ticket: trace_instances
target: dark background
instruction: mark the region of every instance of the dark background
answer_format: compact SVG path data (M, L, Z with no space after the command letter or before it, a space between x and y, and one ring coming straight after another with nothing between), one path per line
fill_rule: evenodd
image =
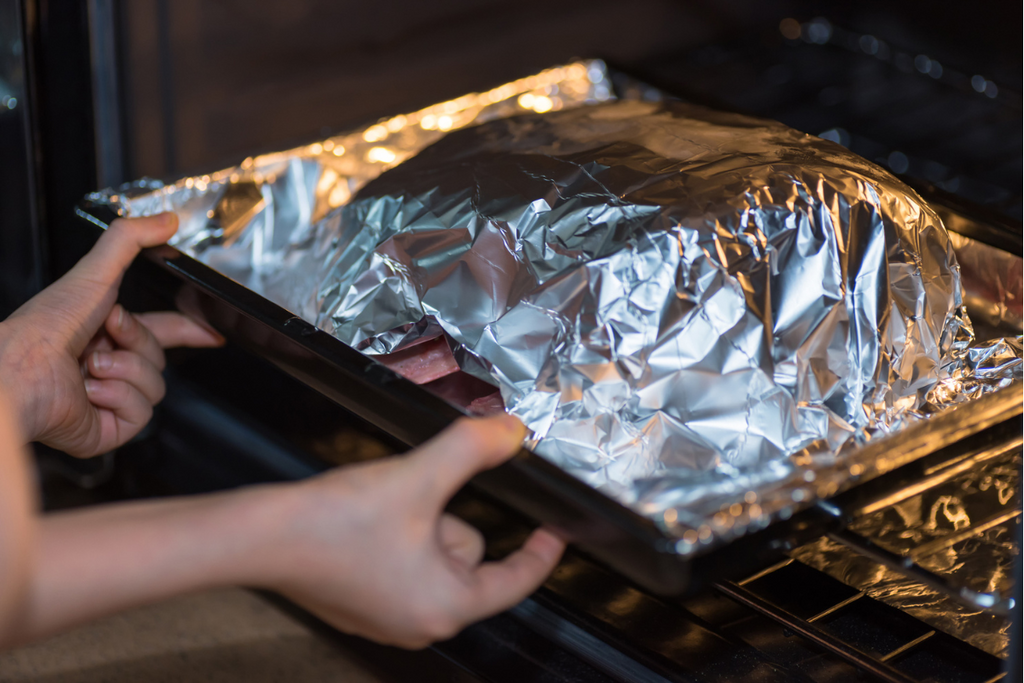
M576 57L595 57L697 100L772 117L815 134L837 125L855 137L880 118L897 122L860 136L875 146L850 146L883 164L921 120L947 124L910 153L910 174L946 183L963 164L965 149L942 149L952 139L965 148L979 182L969 198L1020 221L1020 120L1021 39L1018 4L1009 2L802 2L798 0L441 0L434 2L333 2L329 0L0 0L0 90L18 96L18 107L0 108L0 312L7 311L68 266L87 244L79 241L71 208L88 191L144 176L173 178L232 165L251 153L284 148L401 111L489 87ZM861 55L858 62L834 45L821 46L805 39L786 42L778 27L787 16L802 22L821 16L851 34L872 34L910 57L925 54L945 67L945 78L936 82L891 58L884 64ZM995 101L950 78L952 71L966 77L981 74L1000 89Z

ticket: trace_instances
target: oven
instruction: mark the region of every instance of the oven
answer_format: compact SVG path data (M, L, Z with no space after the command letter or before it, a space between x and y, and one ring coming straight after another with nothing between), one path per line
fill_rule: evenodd
M770 118L835 141L891 170L924 196L958 235L1019 264L1021 249L1021 122L1019 37L1010 34L1010 5L979 13L937 3L826 8L814 3L459 3L359 7L325 3L91 1L58 10L45 2L5 2L22 48L5 63L5 143L17 140L3 197L8 217L3 233L4 304L11 307L69 265L96 238L81 199L90 191L146 176L171 180L228 166L248 156L322 139L388 116L491 87L580 56L604 58L617 92L641 99L659 94ZM1019 660L1019 607L1005 592L1019 589L1021 428L1019 390L926 430L923 456L771 528L687 565L657 565L656 536L536 462L497 473L458 495L451 508L486 533L489 553L501 555L525 537L531 515L581 518L605 540L578 542L543 588L522 604L422 653L405 653L337 635L396 680L583 681L945 681L999 681ZM116 453L82 463L39 449L43 480L74 482L79 501L194 492L311 475L333 465L379 457L430 435L456 414L448 406L395 382L300 320L220 275L158 251L132 269L122 296L135 309L189 298L233 340L227 349L170 355L167 398L142 436ZM1001 282L1009 297L983 296L994 286L981 265L966 291L976 325L989 336L1020 334L1020 282ZM554 491L570 510L532 509L517 494L526 485ZM606 532L618 528L621 544L610 550ZM358 402L343 387L363 381ZM411 410L411 419L394 420L398 408Z

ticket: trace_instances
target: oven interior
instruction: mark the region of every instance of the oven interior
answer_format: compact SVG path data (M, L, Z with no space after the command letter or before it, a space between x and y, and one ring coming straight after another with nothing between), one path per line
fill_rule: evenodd
M652 85L690 100L780 120L801 130L831 138L900 175L974 238L1010 254L1021 255L1021 121L1019 36L1009 35L1009 4L973 13L939 4L911 3L896 11L880 3L838 10L813 3L645 3L627 14L611 3L473 7L450 3L429 10L404 6L390 25L371 10L329 9L312 2L287 11L256 3L153 3L93 2L62 16L46 12L45 3L21 5L27 50L26 90L34 93L26 143L43 162L25 173L35 191L23 213L31 231L4 230L4 268L29 268L31 276L3 286L13 301L59 272L89 243L70 209L88 190L146 175L170 178L235 162L244 154L279 148L521 75L579 54L605 57L632 77L620 87ZM357 647L397 680L423 673L425 656L440 680L662 681L790 680L997 681L1019 660L1020 639L1001 626L1005 643L971 643L929 623L857 578L882 566L869 560L842 560L834 547L803 548L744 575L723 578L688 599L670 600L650 594L580 552L571 552L544 588L523 604L417 656L363 643ZM230 348L211 352L176 351L168 374L168 397L147 432L118 452L82 463L40 448L40 467L50 508L100 500L201 491L311 475L329 466L394 453L402 445L257 357ZM881 543L894 515L911 530L906 510L932 510L938 500L955 498L971 523L933 529L932 555L969 546L974 554L988 547L1011 564L1020 547L1020 417L940 452L928 465L934 485L862 515L859 529ZM486 532L491 554L499 556L520 541L529 524L487 496L466 491L453 502L453 509ZM1010 491L999 510L964 496L979 489L978 467L997 472L986 491ZM145 274L125 295L128 304L153 305ZM347 35L313 28L318 19L348 20ZM986 321L991 335L1021 333L999 317ZM92 103L88 120L63 123L80 102ZM292 21L294 37L274 37L270 25ZM853 567L838 579L818 557ZM61 62L68 48L91 57L72 66ZM417 65L407 63L424 49L433 56ZM1008 588L1019 564L1002 578ZM17 249L33 258L14 260Z

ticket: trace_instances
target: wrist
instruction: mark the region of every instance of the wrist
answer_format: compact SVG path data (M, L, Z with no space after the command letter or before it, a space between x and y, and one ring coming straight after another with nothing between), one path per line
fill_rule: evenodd
M348 557L325 564L323 556L333 548L344 546L353 517L350 498L344 488L337 486L337 471L301 481L254 487L244 503L248 529L254 540L249 549L243 575L235 577L237 583L273 591L293 597L304 595L310 585L339 583L350 570L349 562L358 563L359 558ZM324 486L327 481L335 485Z
M279 590L288 583L294 566L294 548L302 511L301 483L275 483L248 487L224 495L218 530L214 533L224 553L225 561L219 572L221 585L239 585L272 590Z

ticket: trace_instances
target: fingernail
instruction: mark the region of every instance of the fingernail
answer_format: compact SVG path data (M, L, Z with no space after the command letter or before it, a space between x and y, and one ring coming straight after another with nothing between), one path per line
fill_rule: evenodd
M536 553L549 560L553 561L563 553L565 549L565 542L546 528L541 528L539 533L536 533L533 539L533 548Z
M93 379L85 379L84 384L87 394L93 393L99 389L100 385L98 381Z
M108 370L112 364L112 358L110 354L103 352L97 351L93 353L92 362L95 369L102 371Z
M123 329L124 323L125 310L122 306L118 306L118 313L116 323L117 329Z
M513 434L520 440L525 438L527 431L526 427L519 419L512 415L508 414L502 414L497 416L509 433Z

